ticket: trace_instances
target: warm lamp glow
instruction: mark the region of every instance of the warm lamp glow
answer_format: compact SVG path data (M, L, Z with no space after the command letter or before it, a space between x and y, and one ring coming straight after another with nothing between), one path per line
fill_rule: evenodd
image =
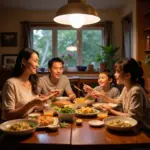
M66 50L71 51L77 51L77 47L75 46L68 46L66 49Z
M71 14L73 15L69 15L69 19L70 23L72 26L72 27L77 28L79 28L83 26L85 21L85 19L84 15L80 14Z
M79 28L83 26L81 25L87 25L96 23L100 21L100 19L97 11L91 6L87 4L85 0L68 0L68 4L65 5L58 9L56 13L56 17L54 19L55 22L66 25L71 25L75 28Z

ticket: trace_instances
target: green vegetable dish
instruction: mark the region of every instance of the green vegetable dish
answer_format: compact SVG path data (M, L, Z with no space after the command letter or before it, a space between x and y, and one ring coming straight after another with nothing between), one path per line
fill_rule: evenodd
M74 109L69 107L64 107L66 108L61 108L61 111L60 109L59 113L66 114L71 114L75 113L75 110Z

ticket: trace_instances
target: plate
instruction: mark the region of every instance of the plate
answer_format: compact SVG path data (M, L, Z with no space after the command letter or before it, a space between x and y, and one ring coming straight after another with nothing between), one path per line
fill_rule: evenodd
M37 117L41 116L41 113L30 113L28 116L29 118L32 117L30 118L34 117L32 118Z
M99 120L92 120L88 122L90 126L97 127L103 126L104 124L104 122Z
M38 128L52 128L57 125L59 124L59 122L58 118L54 117L52 118L54 119L53 123L46 126L38 126Z
M117 131L126 131L130 130L137 125L137 121L134 119L129 117L121 116L112 116L114 117L109 117L104 119L104 123L108 129L114 130ZM125 126L127 127L123 126L123 127L116 125L116 120L118 122L119 121L129 124L131 125L129 126Z
M113 107L111 108L116 108L118 105L119 104L109 103L95 103L91 105L95 108L96 108L103 105Z
M57 100L69 100L69 97L61 96L59 97L54 98Z
M5 123L0 124L0 130L1 130L5 133L11 135L25 135L33 133L36 129L37 127L38 129L39 123L38 122L34 120L24 119L15 119L17 120L12 120L4 122ZM21 131L8 131L8 128L17 123L21 123L19 122L23 122L34 125L34 127L30 129Z
M79 109L77 109L75 114L79 117L96 117L99 112L100 111L93 108L94 110L94 112L92 113L88 113L84 114L79 112Z

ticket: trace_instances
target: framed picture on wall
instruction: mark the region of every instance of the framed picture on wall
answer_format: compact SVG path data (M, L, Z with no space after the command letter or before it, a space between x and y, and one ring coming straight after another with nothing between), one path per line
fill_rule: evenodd
M1 41L1 46L17 46L17 32L1 32L0 36L2 37L0 37Z
M2 66L5 68L13 68L15 64L17 58L17 54L3 54L2 57Z

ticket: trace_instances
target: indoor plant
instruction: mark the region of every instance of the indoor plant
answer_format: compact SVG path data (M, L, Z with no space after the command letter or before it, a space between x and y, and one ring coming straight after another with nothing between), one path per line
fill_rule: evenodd
M96 61L101 63L100 65L108 69L112 70L115 63L119 58L117 57L116 53L118 52L119 48L119 47L114 46L110 45L108 46L104 46L100 45L100 53L98 54L97 55Z

